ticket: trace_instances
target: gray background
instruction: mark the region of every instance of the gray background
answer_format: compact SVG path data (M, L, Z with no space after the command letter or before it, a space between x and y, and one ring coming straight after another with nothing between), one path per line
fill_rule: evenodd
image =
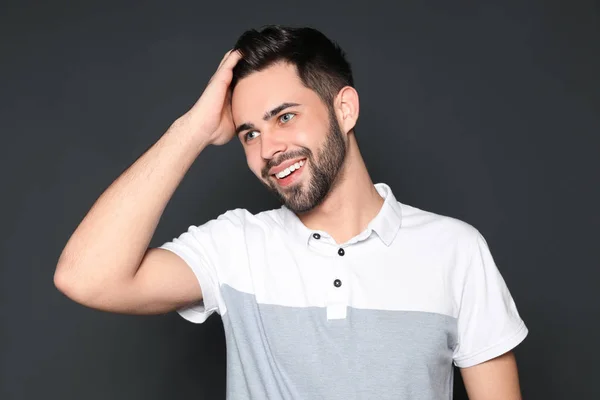
M600 101L600 16L598 4L583 1L543 2L401 2L397 5L373 2L157 2L148 1L116 6L53 2L3 2L0 14L1 229L0 310L0 399L186 399L223 398L225 390L225 346L220 318L214 315L205 325L192 325L175 314L147 317L118 315L92 310L72 302L55 289L52 279L58 256L73 230L103 190L197 100L222 56L245 29L269 23L309 25L320 29L344 47L353 65L362 107L357 137L374 181L388 183L401 202L464 220L483 232L531 334L516 351L525 399L600 399L597 377L600 356L598 246L599 163ZM235 141L223 147L207 149L190 170L165 211L151 244L157 246L183 232L191 224L200 224L235 206L255 211L279 206L247 168L240 143ZM457 370L456 399L466 399Z

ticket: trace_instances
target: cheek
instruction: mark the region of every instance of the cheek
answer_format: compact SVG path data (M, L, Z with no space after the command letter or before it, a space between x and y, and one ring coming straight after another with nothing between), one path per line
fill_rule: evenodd
M306 121L306 123L300 124L294 128L290 137L292 143L295 145L312 149L320 143L321 138L324 138L326 133L321 124L315 123L310 123L310 121Z
M294 142L304 147L311 147L311 141L314 134L315 133L311 134L309 129L302 129L298 131L297 131L294 136Z
M300 146L308 149L312 151L313 155L316 156L318 151L326 140L328 134L328 130L316 124L314 127L299 132L296 138L297 139L296 143Z

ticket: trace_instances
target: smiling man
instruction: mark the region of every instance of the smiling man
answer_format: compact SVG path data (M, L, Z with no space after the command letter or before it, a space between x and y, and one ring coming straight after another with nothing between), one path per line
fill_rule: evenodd
M235 129L244 146L249 167L280 200L283 204L296 213L305 213L320 205L328 194L333 193L331 186L344 180L343 168L346 155L346 143L333 104L336 87L321 89L324 93L318 93L304 84L298 74L296 64L251 59L242 61L238 66L232 88L236 88L232 100L233 118L240 121L257 120L256 124L251 122L244 122ZM339 94L339 101L346 113L346 126L354 125L358 114L358 95L352 87L346 87ZM369 189L374 198L379 197L370 183ZM342 87L350 83L339 81L337 86ZM319 76L313 79L327 79ZM294 99L293 103L284 99ZM236 85L239 78L243 79Z
M222 318L227 342L227 397L233 399L452 399L454 365L459 367L471 400L520 399L519 380L513 350L529 333L482 235L467 223L398 202L388 184L372 182L359 149L355 129L359 114L359 96L354 87L351 69L341 49L315 29L269 26L260 31L251 30L242 35L233 50L227 53L197 103L103 193L67 243L55 272L55 285L76 302L107 311L136 314L151 314L175 311L191 322L202 323L216 311ZM208 145L223 145L237 136L243 147L249 168L282 203L282 207L254 214L244 209L229 210L202 225L195 226L158 248L147 248L162 212L189 167Z

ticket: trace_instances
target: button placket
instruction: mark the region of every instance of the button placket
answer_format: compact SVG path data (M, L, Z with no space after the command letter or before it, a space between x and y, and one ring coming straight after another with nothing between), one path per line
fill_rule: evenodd
M332 261L333 264L328 284L327 307L327 319L342 319L346 318L349 293L349 288L345 266L346 259L337 254Z

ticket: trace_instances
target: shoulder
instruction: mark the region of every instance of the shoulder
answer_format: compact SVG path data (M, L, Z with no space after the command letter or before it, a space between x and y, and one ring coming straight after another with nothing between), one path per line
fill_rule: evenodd
M402 211L402 228L423 229L434 231L440 231L447 232L453 235L466 236L473 236L480 233L473 225L458 218L425 210L406 204L398 202Z
M481 235L478 229L469 223L458 218L426 210L410 205L398 202L402 212L402 218L401 231L420 237L427 241L434 241L453 245L465 249L471 248L473 244Z
M281 209L276 209L266 210L254 213L247 209L243 208L234 208L226 211L206 223L205 225L227 225L233 228L238 228L242 230L250 228L261 228L270 229L282 226L283 224L283 213Z
M178 237L173 240L178 243L184 243L195 248L201 246L205 248L218 248L228 252L232 246L245 244L249 238L263 237L268 233L272 233L282 226L280 213L276 210L271 210L255 213L243 208L234 208L226 211L209 220L197 225L190 225L187 230Z

